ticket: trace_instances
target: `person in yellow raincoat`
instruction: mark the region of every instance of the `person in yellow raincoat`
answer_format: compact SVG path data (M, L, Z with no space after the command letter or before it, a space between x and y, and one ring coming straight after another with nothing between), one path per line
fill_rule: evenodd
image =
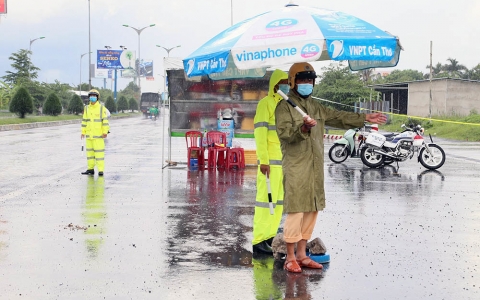
M283 177L281 165L282 155L279 141L275 127L275 109L278 103L282 98L277 92L279 89L288 94L288 76L286 72L277 69L273 72L269 82L269 90L268 95L259 101L254 119L254 134L256 145L256 152L258 159L257 184L257 188L253 226L253 252L259 253L272 254L271 242L277 233L281 221L283 209ZM274 209L274 214L270 215L267 185L267 175L270 179L272 202Z
M109 122L107 118L106 108L101 104L99 102L100 94L96 89L92 89L89 93L89 104L85 106L83 116L81 128L81 139L86 138L87 163L88 167L86 171L81 173L84 175L94 175L94 167L97 165L99 177L104 175L104 166L105 144L104 139L106 138L109 131Z
M363 126L365 121L373 123L382 124L386 122L386 117L383 113L362 114L331 109L314 100L311 96L315 82L316 74L313 67L307 63L294 63L289 70L289 77L290 91L287 97L307 114L304 118L292 105L283 100L278 104L275 112L277 133L279 137L283 157L282 164L284 179L284 210L287 215L284 226L284 238L287 245L287 255L284 267L287 271L298 273L302 271L301 267L308 268L322 269L322 265L315 262L306 255L306 245L313 232L318 212L324 209L325 205L324 176L324 149L323 138L325 125L345 129ZM295 253L295 244L298 245Z

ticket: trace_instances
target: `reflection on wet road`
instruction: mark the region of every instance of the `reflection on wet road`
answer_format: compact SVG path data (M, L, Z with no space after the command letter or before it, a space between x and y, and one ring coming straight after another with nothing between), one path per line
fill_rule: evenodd
M350 159L341 164L333 164L325 157L325 174L327 206L319 215L314 234L324 240L332 261L322 270L304 270L302 274L289 274L283 270L283 264L270 257L251 255L253 208L255 199L256 169L191 171L182 163L162 170L160 122L139 119L111 120L112 132L107 142L105 177L80 176L86 165L78 150L78 125L0 133L0 150L6 163L0 177L0 298L13 299L216 299L480 299L480 205L479 144L469 143L464 146L451 142L440 143L448 154L446 164L438 171L428 171L413 160L374 170L363 166L359 159ZM172 137L172 160L186 162L185 139ZM53 147L50 139L55 135L64 142ZM253 141L241 141L247 150Z

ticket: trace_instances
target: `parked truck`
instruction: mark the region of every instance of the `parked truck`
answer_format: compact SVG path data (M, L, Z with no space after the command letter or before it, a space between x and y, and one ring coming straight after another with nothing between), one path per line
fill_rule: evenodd
M140 109L142 112L145 118L148 118L149 114L149 109L154 106L155 106L159 107L160 101L160 95L157 93L143 93L141 94L140 105Z

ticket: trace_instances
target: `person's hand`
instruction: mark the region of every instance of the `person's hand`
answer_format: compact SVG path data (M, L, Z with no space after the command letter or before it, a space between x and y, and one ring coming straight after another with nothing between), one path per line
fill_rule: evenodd
M385 124L387 120L387 118L385 114L379 113L372 113L370 114L366 114L366 118L365 119L367 122L379 124Z
M311 128L317 125L317 124L316 120L313 119L307 115L303 118L304 124L305 125L310 128Z
M262 174L269 176L270 171L270 167L269 165L261 164L260 166L260 170Z
M303 118L304 124L302 126L302 132L307 132L313 127L317 125L317 121L311 118L308 115Z
M102 134L103 138L107 138L107 134L103 134L103 136Z
M81 139L84 139L85 135L83 134L81 134Z

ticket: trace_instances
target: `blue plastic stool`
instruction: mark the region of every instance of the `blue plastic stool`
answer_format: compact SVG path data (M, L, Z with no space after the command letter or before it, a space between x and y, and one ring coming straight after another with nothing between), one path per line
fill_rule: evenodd
M322 254L324 255L316 254L311 254L307 253L308 256L314 261L321 264L325 263L329 263L330 261L330 255L328 253Z

